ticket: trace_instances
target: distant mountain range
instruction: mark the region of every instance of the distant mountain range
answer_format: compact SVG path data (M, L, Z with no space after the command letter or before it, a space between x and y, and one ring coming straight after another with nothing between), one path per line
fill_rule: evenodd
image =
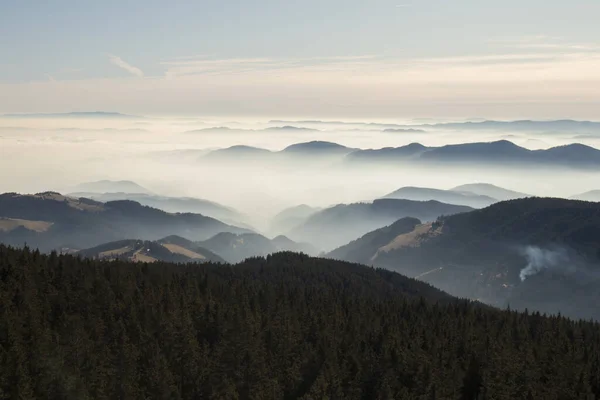
M350 162L396 162L406 160L414 159L429 150L430 148L418 143L412 143L408 145L399 147L389 147L378 149L372 149L358 150L348 155L346 160Z
M600 204L560 199L528 198L501 202L481 210L443 217L433 222L421 223L413 219L401 220L387 227L373 231L356 240L329 253L330 257L366 263L394 270L426 281L454 295L471 298L502 307L526 308L554 313L559 312L577 318L600 318L600 312L597 305L600 300L600 250L597 239L600 235Z
M248 233L249 230L226 224L218 220L198 214L174 214L142 205L133 201L125 200L103 203L83 198L78 199L67 197L55 192L48 192L32 195L22 195L14 193L0 194L0 242L17 245L27 243L31 246L46 250L61 248L79 249L88 248L97 244L132 238L138 238L142 240L155 240L170 235L178 235L195 240L204 240L221 232Z
M477 208L484 208L499 201L488 196L475 194L467 191L461 192L450 190L444 190L428 188L414 187L404 187L388 194L383 198L392 199L404 199L418 201L425 201L434 200L449 204L462 205Z
M486 183L475 183L471 184L467 184L458 186L450 190L461 193L471 193L483 196L486 196L502 201L522 198L531 197L531 195L507 189L490 184Z
M320 141L312 141L310 142L300 143L291 145L280 151L273 151L261 148L243 145L238 145L227 148L214 150L205 155L200 157L201 161L228 161L248 160L264 162L265 163L286 160L294 160L298 157L309 158L313 161L319 159L331 157L341 160L346 155L356 150L332 142Z
M359 237L370 231L390 224L403 217L413 217L426 221L432 221L443 215L448 215L470 211L471 207L446 204L435 201L417 201L394 199L379 199L369 203L340 204L309 215L307 219L288 233L289 238L297 241L310 243L323 250L327 250L335 248Z
M212 127L193 130L184 132L187 134L217 133L240 133L273 132L319 132L319 130L311 128L301 127L286 125L287 126L274 127L270 127L262 129L255 129L233 128L222 126Z
M322 125L330 127L333 126L349 126L353 128L362 127L382 129L409 128L407 129L414 128L410 126L388 123L360 122L334 121L306 120L297 121L281 120L271 120L269 124L287 125L300 126L307 126L311 127L322 126Z
M484 120L486 121L449 123L419 125L424 127L439 128L462 130L490 130L513 131L546 132L544 133L557 132L566 132L570 133L589 132L600 132L600 122L569 120L535 121L531 120L505 121Z
M397 124L366 122L326 121L315 120L293 121L286 121L277 120L269 122L276 124L286 124L316 127L321 126L337 126L366 127L364 128L375 127L385 129L414 129L419 130L424 129L428 131L441 129L464 130L487 130L510 131L541 132L549 133L552 132L565 132L569 133L590 132L600 132L600 122L589 121L563 120L536 121L532 120L502 121L487 120L479 121L453 122L448 123L404 124Z
M600 150L592 147L577 143L540 150L530 150L505 140L491 142L469 143L448 145L439 147L428 147L416 142L405 146L376 149L354 149L330 142L316 141L291 145L280 151L272 151L260 148L240 145L209 152L199 159L205 161L224 160L228 161L245 160L260 161L266 163L273 161L292 160L291 156L304 156L305 163L325 157L349 163L384 163L400 165L404 163L442 165L469 165L510 167L515 166L563 167L574 168L595 168L600 166Z
M311 142L294 144L287 147L281 151L282 153L293 154L303 154L311 156L326 154L327 155L332 155L337 154L342 155L350 153L356 150L356 149L349 148L335 143L323 141L313 141Z
M494 185L483 183L477 183L473 184L466 184L447 190L417 187L403 187L383 197L385 198L404 199L410 200L423 201L434 200L449 204L464 205L475 208L483 208L501 201L522 198L531 197L530 195L502 188Z
M600 167L600 150L580 144L573 144L551 148L546 150L531 150L518 146L507 140L494 141L496 142L478 143L468 143L435 147L427 147L417 143L395 148L385 148L377 150L359 150L351 153L345 158L349 162L414 162L434 164L448 164L465 165L474 164L483 165L518 166L531 165L582 168Z

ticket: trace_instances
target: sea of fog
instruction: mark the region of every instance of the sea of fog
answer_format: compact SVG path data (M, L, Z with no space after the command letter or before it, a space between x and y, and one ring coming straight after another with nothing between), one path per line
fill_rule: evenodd
M494 130L481 131L454 129L438 129L433 125L423 126L422 121L283 121L228 119L159 117L129 118L82 118L2 117L0 121L0 192L16 192L29 193L52 190L66 193L78 183L100 180L132 180L160 195L198 197L234 207L258 220L271 216L284 208L300 204L319 206L372 200L405 185L448 189L465 183L486 182L534 195L568 197L586 191L600 188L600 175L596 171L520 169L508 165L491 168L478 167L444 168L399 165L355 166L339 161L312 164L308 159L304 162L267 164L243 159L217 164L202 162L203 157L211 151L236 145L244 145L279 151L292 144L317 140L334 142L349 147L361 149L397 147L416 142L429 146L474 142L487 142L504 139L530 149L542 149L577 142L600 148L600 137L572 132L553 133ZM418 131L385 131L397 126Z

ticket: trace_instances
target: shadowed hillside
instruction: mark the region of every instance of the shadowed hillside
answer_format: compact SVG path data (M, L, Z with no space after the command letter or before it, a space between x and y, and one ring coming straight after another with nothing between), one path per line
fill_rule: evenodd
M225 260L216 254L184 238L177 236L170 236L157 241L125 240L103 244L92 248L79 251L76 254L84 257L97 259L114 260L128 260L136 262L154 262L161 261L181 263L203 262L221 262L225 263Z
M427 281L455 295L477 299L496 305L531 309L564 314L576 317L600 319L600 314L596 305L600 300L600 249L597 239L600 235L600 205L596 203L546 198L527 198L499 203L484 209L441 218L434 222L418 225L410 232L401 233L390 239L390 227L374 231L357 241L337 250L331 255L348 260L370 260L371 264L392 269Z
M59 248L79 249L91 247L103 243L133 238L145 240L154 240L170 235L178 235L197 240L203 240L221 232L246 233L248 230L225 224L215 219L198 214L173 214L141 205L136 202L124 200L102 203L83 198L77 199L66 197L54 192L47 192L34 195L22 195L14 193L0 194L0 226L11 227L0 230L0 242L17 245L27 243L33 247L38 247L42 250L49 250Z
M173 213L195 213L214 218L229 224L240 226L246 217L233 209L212 201L202 199L187 197L173 197L163 196L141 193L114 192L101 193L81 192L69 193L69 196L80 198L81 197L87 198L102 202L107 202L121 200L129 200L137 202L143 205Z
M432 221L442 215L448 215L473 210L469 207L446 204L435 201L416 201L396 199L381 199L368 203L343 204L328 208L311 215L300 225L290 231L289 236L294 240L311 243L324 250L333 249L359 237L372 230L388 225L401 218L412 217L426 221Z

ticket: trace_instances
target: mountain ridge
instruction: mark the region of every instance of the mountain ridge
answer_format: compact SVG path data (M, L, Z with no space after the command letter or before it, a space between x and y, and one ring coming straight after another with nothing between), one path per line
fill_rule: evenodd
M10 224L14 226L14 219L49 223L48 229L41 232L28 229L23 224L13 229L6 231L0 230L0 241L10 244L21 245L26 242L43 250L50 250L65 247L77 249L88 248L101 243L127 239L132 237L144 240L156 240L168 235L177 234L199 240L206 239L220 232L227 231L238 233L250 232L249 230L225 224L219 220L198 214L186 213L169 213L128 200L120 200L103 203L83 198L78 199L67 197L55 192L46 192L33 195L22 195L15 193L0 194L0 218L7 218L13 220Z
M309 216L303 223L292 230L287 234L291 239L310 243L327 251L334 249L375 229L386 226L404 217L413 217L426 221L438 219L438 216L471 211L471 207L441 203L437 201L416 201L400 199L377 199L371 202L342 204L327 208Z
M371 243L383 243L390 238L389 228L378 229L350 244L353 253L337 251L336 256L345 255L352 261L358 253L363 260L368 258L373 265L398 271L406 275L420 278L454 295L478 299L486 303L501 307L511 306L520 309L527 308L544 312L560 312L576 318L600 318L600 314L594 306L600 299L600 292L596 289L600 281L600 253L595 238L600 237L600 207L598 203L561 199L532 197L501 202L479 210L439 218L435 221L415 226L413 232L404 232L376 250Z

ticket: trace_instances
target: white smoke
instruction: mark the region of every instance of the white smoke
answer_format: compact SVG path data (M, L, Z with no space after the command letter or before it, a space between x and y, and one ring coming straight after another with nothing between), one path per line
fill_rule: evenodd
M565 249L560 248L555 250L544 249L534 246L527 246L523 251L524 254L528 261L528 265L520 271L520 277L521 281L525 281L527 277L535 275L544 270L549 269L561 269L566 268L569 261L569 257Z

